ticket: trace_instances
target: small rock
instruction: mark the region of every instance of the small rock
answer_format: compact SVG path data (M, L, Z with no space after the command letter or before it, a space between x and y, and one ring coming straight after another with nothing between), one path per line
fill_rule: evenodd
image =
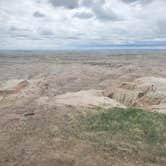
M24 116L34 116L36 114L32 112L29 113L25 113Z

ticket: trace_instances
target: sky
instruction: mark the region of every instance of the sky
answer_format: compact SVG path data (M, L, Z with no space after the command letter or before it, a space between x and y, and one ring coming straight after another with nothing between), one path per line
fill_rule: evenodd
M0 49L63 49L86 48L90 49L92 48L141 47L157 47L166 48L166 0L0 0Z

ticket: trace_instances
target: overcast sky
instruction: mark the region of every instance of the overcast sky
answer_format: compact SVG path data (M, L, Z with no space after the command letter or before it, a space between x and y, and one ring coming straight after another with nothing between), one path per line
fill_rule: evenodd
M158 45L165 46L166 36L166 0L0 0L0 49L47 49L80 48L109 47L113 45Z

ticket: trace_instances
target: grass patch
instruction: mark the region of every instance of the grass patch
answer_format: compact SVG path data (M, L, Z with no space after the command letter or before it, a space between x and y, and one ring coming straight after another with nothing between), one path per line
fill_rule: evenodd
M123 155L134 156L140 159L142 159L146 162L158 163L162 165L166 164L166 159L165 161L166 155L166 115L156 113L148 112L138 109L121 109L117 108L108 110L99 109L97 114L91 116L87 118L84 122L82 126L82 134L83 132L82 138L90 141L96 144L100 148L106 151L111 151L115 153L121 154Z

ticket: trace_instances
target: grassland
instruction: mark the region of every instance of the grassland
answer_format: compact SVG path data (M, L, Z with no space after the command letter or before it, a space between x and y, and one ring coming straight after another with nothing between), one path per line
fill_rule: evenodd
M115 108L117 109L106 110L100 109L97 111L98 113L87 118L86 119L83 124L82 129L83 134L82 135L82 139L84 139L94 143L95 146L101 150L112 153L117 154L122 157L126 156L126 155L130 158L135 158L143 160L146 163L155 163L160 165L164 165L165 161L166 153L166 115L158 114L159 113L146 112L142 110L138 109L121 109Z
M103 104L107 105L107 97L111 100L115 100L123 104L127 104L121 100L124 96L127 101L134 98L140 90L139 88L142 85L146 87L147 83L147 79L141 78L154 78L155 82L154 89L148 93L140 100L136 98L139 108L151 111L165 112L166 96L166 89L164 80L166 79L166 50L127 50L107 50L103 51L53 52L38 52L20 51L0 52L0 90L9 90L17 87L16 81L24 80L29 82L28 86L14 94L4 95L4 92L0 97L0 166L78 166L166 166L166 115L157 113L148 112L136 109L102 109L100 105L94 105L93 98L89 98L88 93L83 97L91 103L87 106L76 106L76 100L68 103L57 104L57 98L62 95L72 94L69 99L81 91L87 91L91 90L96 91L101 90L102 94L97 93L97 97L104 97ZM151 110L153 104L157 109ZM78 104L83 103L80 99ZM137 106L134 102L133 107ZM96 100L100 103L101 100ZM162 105L155 105L158 103ZM137 81L142 80L143 82Z

